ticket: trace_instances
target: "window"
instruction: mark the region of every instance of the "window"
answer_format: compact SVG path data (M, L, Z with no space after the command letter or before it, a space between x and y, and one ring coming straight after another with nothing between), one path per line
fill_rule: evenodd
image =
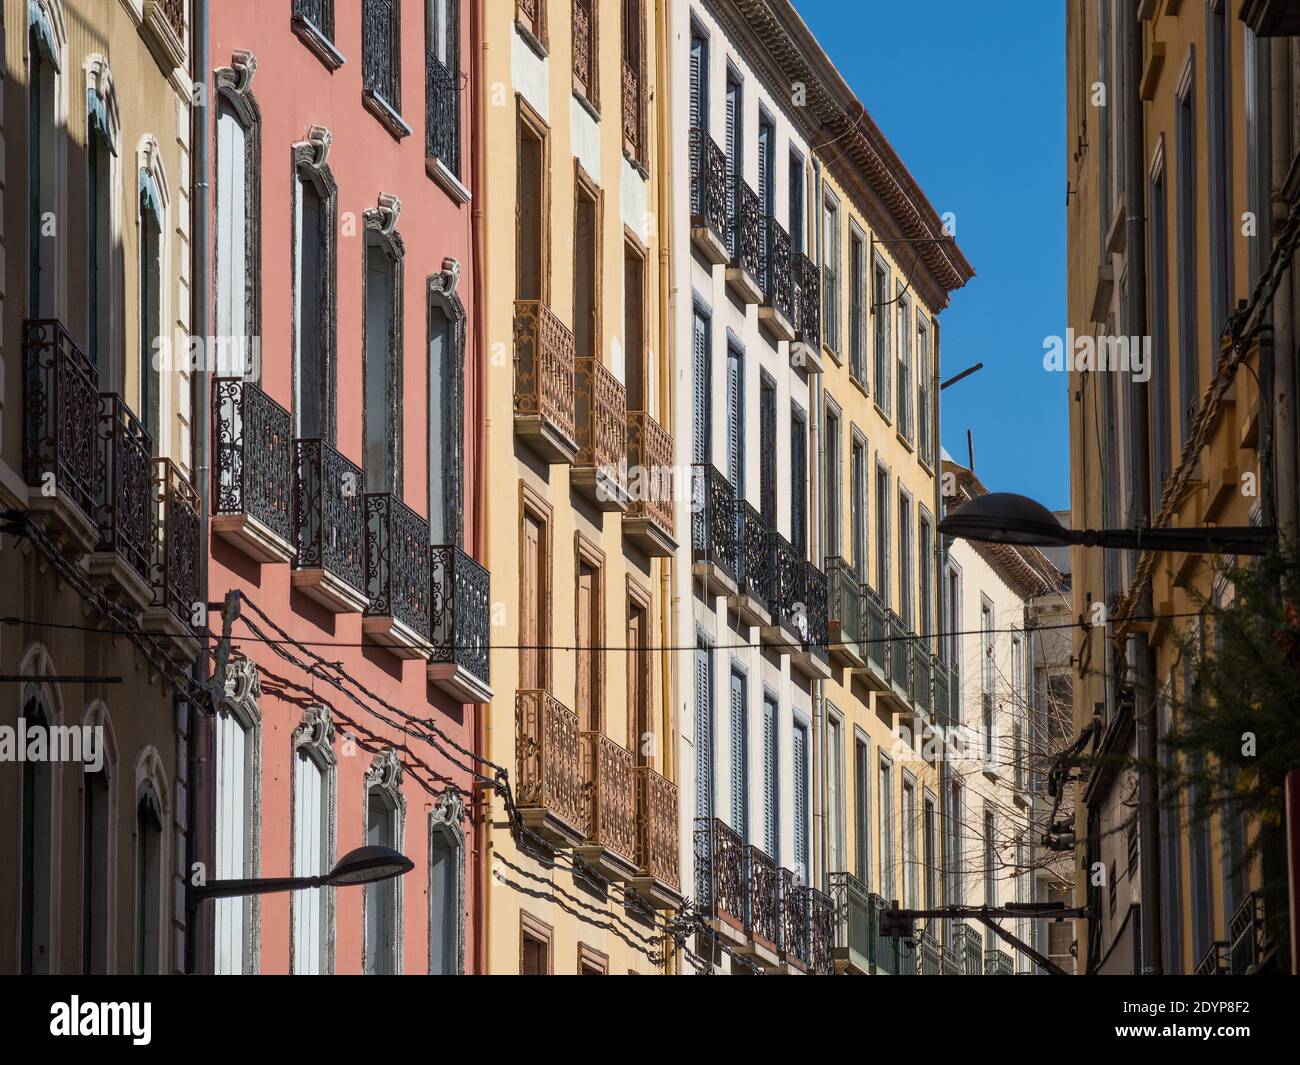
M981 683L983 742L986 763L992 765L995 751L994 734L995 651L992 612L992 606L984 599L981 603L980 621L981 643Z
M800 721L795 721L792 744L794 816L793 820L794 840L794 873L798 883L808 885L811 872L810 857L809 782L809 750L807 725Z
M698 32L693 22L690 43L690 75L689 100L691 128L707 131L709 127L708 100L708 76L709 54L707 37Z
M983 821L983 841L984 845L983 866L983 904L989 906L996 906L998 902L996 880L996 853L995 840L996 822L994 812L986 806ZM986 929L985 936L986 946L991 946L997 942L992 931Z
M633 753L634 763L639 766L653 766L655 756L654 745L655 731L651 701L652 669L650 645L650 596L640 587L629 582L626 645L628 652L627 670L629 723L628 747Z
M574 709L581 729L588 732L603 731L604 653L603 622L602 553L577 533L576 584L575 594L576 698Z
M312 28L326 39L332 41L334 34L334 0L294 0L294 15L296 19L301 19L311 24Z
M520 570L521 590L519 629L519 644L521 648L520 690L550 690L550 654L548 649L550 622L551 553L549 508L525 488L521 520L522 563Z
M1023 728L1024 690L1024 647L1022 637L1013 634L1011 648L1011 674L1010 683L1012 727L1012 752L1015 786L1017 792L1025 792L1025 758Z
M1158 513L1165 481L1171 473L1172 449L1170 419L1170 345L1168 319L1168 247L1166 190L1162 148L1160 157L1150 180L1148 209L1149 219L1149 251L1151 307L1150 319L1153 368L1151 372L1152 393L1151 406L1153 447L1152 456L1151 513Z
M713 677L712 646L701 636L697 642L695 657L695 705L694 728L695 768L695 815L697 819L707 819L713 817Z
M902 789L902 805L903 853L902 857L903 875L903 894L904 904L910 908L919 908L919 902L917 894L916 814L915 783L905 774Z
M454 178L459 179L461 138L460 128L462 92L460 66L459 0L426 0L426 157L448 172Z
M909 631L914 631L914 590L913 586L914 566L912 531L912 501L908 493L900 489L898 500L899 518L899 614L905 628Z
M888 607L890 600L890 576L889 572L891 539L889 518L890 480L888 471L882 466L877 466L876 479L876 497L878 504L876 510L876 559L877 563L876 582L876 589L883 603Z
M1182 818L1180 804L1175 801L1160 802L1159 846L1161 869L1180 872L1161 877L1162 967L1166 975L1182 974L1183 970L1182 885ZM1170 687L1166 685L1159 700L1158 725L1160 733L1159 754L1161 770L1174 778L1179 769L1177 751L1165 740L1175 729Z
M743 354L737 347L729 344L727 354L727 477L736 490L737 499L745 498L745 472L744 387Z
M464 927L465 833L462 825L466 812L459 795L451 789L445 791L430 816L429 910L429 975L458 975L464 972Z
M779 712L776 697L765 691L763 702L763 739L764 805L763 850L779 864L780 858L779 835L779 788L780 774L779 751Z
M776 136L774 123L766 113L760 111L757 144L758 157L757 162L758 187L757 192L765 216L772 216L775 212L775 150Z
M731 797L731 826L743 842L749 842L748 807L749 799L748 776L748 715L746 681L744 673L733 667L730 680Z
M889 273L883 262L877 259L873 270L873 302L875 363L874 367L875 403L888 417L891 409L892 392L890 320Z
M851 376L866 388L865 354L866 309L865 276L866 250L865 237L854 224L850 229L849 284L849 363Z
M791 435L791 544L798 558L806 558L808 550L807 509L808 465L807 416L797 403L792 406Z
M224 701L218 709L215 725L215 776L214 879L251 878L257 876L257 840L255 820L259 805L259 760L260 728L255 703ZM215 971L218 975L254 972L252 950L255 922L253 896L214 900ZM325 870L314 870L312 876Z
M931 519L924 509L919 510L917 564L919 575L919 633L928 645L935 630L933 606L933 537Z
M521 913L520 975L551 975L551 954L552 932L551 928L526 913Z
M373 217L379 212L367 212L364 375L364 465L366 492L401 494L400 462L401 360L401 278L402 248L400 237L379 228L383 223Z
M160 363L155 357L163 330L162 306L162 236L164 224L161 199L153 174L141 170L139 200L140 213L139 282L140 306L139 367L141 419L159 454L164 450L160 435L162 374Z
M579 943L577 974L581 976L598 975L608 975L608 956L584 944Z
M932 367L930 330L925 320L918 316L917 323L917 432L918 450L922 461L928 465L933 464L933 447L931 417L931 392L933 368Z
M950 784L949 793L949 808L945 817L945 865L949 879L947 900L950 904L958 905L964 904L964 840L962 836L962 827L965 823L963 794L961 784L955 781Z
M827 717L826 748L826 777L828 824L827 829L827 871L839 871L845 867L844 854L844 726L842 718L832 708Z
M823 242L824 251L823 284L825 343L830 350L838 352L840 348L839 281L841 266L840 258L841 242L840 237L839 206L834 197L827 193L823 218L824 229Z
M841 419L831 400L827 396L825 419L825 554L828 558L842 555L841 536L842 503L841 498Z
M1195 128L1195 77L1190 61L1178 93L1175 130L1176 146L1177 245L1179 342L1179 365L1181 420L1181 438L1185 441L1200 403L1199 370L1197 339L1197 229L1200 222L1196 175L1197 151Z
M82 892L81 903L82 971L83 975L102 975L110 972L111 938L116 935L111 907L112 890L109 872L115 867L112 856L116 841L116 817L114 793L117 783L111 724L102 703L86 715L85 725L103 728L103 759L97 771L90 763L83 763L82 784Z
M259 110L248 92L244 73L228 68L216 72L218 88L215 191L216 207L216 245L214 267L217 335L231 343L239 342L243 365L225 370L254 376L258 368L251 363L251 346L260 333L258 318L260 224L259 220L260 180L259 151Z
M692 322L693 396L693 461L697 466L712 462L712 434L711 323L708 317L695 307Z
M928 908L940 905L937 877L939 866L939 858L937 848L937 817L934 799L927 793L923 805L922 845L923 849L922 857L924 876L924 887L925 893L923 905Z
M647 93L646 66L645 16L641 0L622 0L623 22L622 69L623 135L625 152L630 159L640 162L645 160L646 115L645 98Z
M295 147L298 166L295 183L294 264L295 333L294 338L295 436L302 439L319 439L334 442L334 287L336 243L336 199L333 180L328 169L319 163L324 142L315 142Z
M880 842L880 860L879 873L880 893L890 903L898 897L894 851L893 772L892 762L881 753L879 764L878 834Z
M465 309L454 292L448 297L449 278L444 272L431 278L428 312L428 490L430 537L432 546L461 546L463 539L462 506L464 478L464 439L463 418L465 327Z
M1206 5L1207 33L1206 38L1207 104L1210 241L1211 335L1219 336L1226 322L1233 295L1232 187L1230 158L1231 146L1229 78L1233 48L1227 14L1227 0L1210 0Z
M601 359L600 323L601 227L601 199L599 191L579 167L575 181L575 250L574 307L573 312L575 353L578 358Z
M530 36L544 47L547 41L547 6L548 0L515 0L516 24L526 31Z
M334 728L329 711L323 707L309 707L293 736L294 758L292 805L293 841L292 861L294 876L317 876L325 874L334 864L334 788L336 759L332 747ZM293 972L297 974L320 974L332 971L332 888L296 891L291 895Z
M911 440L913 435L912 414L912 318L910 302L903 294L903 288L900 284L897 303L898 329L897 358L897 411L898 431L906 439Z
M41 8L31 4L28 47L30 66L28 85L28 194L29 318L57 317L56 297L58 281L57 253L58 175L59 134L56 125L56 110L59 91L59 57L53 29Z
M760 376L760 511L767 527L775 528L777 524L777 445L776 410L777 394L775 381L763 371Z
M548 295L548 266L546 260L549 230L547 223L547 176L549 172L548 146L544 125L527 108L521 99L517 136L516 297L521 300L546 300Z
M164 816L161 798L153 784L146 780L137 797L135 828L136 887L135 946L136 974L152 975L161 972L162 952L162 887L164 872L162 853Z
M384 881L365 885L363 905L365 913L363 954L365 975L391 975L400 973L402 960L400 876ZM402 767L393 748L386 748L375 756L366 774L366 845L402 850L402 826L405 804L401 791Z
M52 972L50 895L51 889L51 823L53 791L49 761L23 760L22 765L22 805L21 948L20 971L24 976ZM50 716L37 698L30 698L24 706L23 717L29 730L48 729L52 723Z
M855 855L854 870L856 877L866 889L870 890L871 879L870 872L870 821L871 765L869 740L859 733L855 736L854 749L855 834Z
M572 0L573 87L575 91L594 107L599 107L599 69L598 4L593 0Z
M646 264L644 251L629 239L624 241L624 331L626 394L627 411L654 411L651 394L654 383L647 361L648 355L646 346L647 328Z
M867 538L868 502L867 444L854 429L851 438L851 513L853 558L854 568L859 580L867 582L869 564Z
M101 382L111 379L112 354L113 304L116 287L112 252L114 207L116 202L117 170L114 122L110 115L116 111L116 102L92 86L88 91L87 183L88 236L87 259L88 354L92 363L99 368Z
M395 116L401 113L401 59L400 0L362 0L362 46L363 90L368 101L373 100L379 107Z
M948 630L947 641L947 659L953 672L952 683L952 690L955 694L954 703L954 724L961 724L961 683L962 661L962 619L961 570L951 562L948 567L945 593L947 598L945 622L944 627Z
M804 159L798 152L790 151L788 167L790 236L792 253L805 252L804 230L805 226L804 183Z
M725 86L725 149L727 164L728 192L728 217L737 217L737 198L739 194L739 184L743 177L743 89L741 81L732 69L728 67ZM734 257L736 249L731 248Z

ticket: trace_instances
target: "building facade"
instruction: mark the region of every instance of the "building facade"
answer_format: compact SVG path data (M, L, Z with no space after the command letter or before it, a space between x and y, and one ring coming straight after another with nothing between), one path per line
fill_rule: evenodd
M210 170L209 310L212 336L234 357L215 368L210 388L212 500L209 601L234 608L213 617L218 712L204 724L209 810L194 844L199 860L214 878L322 875L355 846L377 844L400 850L415 864L407 876L363 887L323 888L202 903L195 968L222 973L453 973L478 971L481 831L473 788L485 775L475 756L480 707L491 694L487 644L489 576L483 565L482 344L476 314L481 283L472 217L478 161L474 122L479 91L476 6L445 0L409 4L296 0L267 15L252 2L213 5L207 56Z
M0 890L0 970L23 973L170 973L184 970L186 840L190 743L195 720L189 674L202 621L191 374L184 358L192 311L189 286L191 111L188 4L141 0L37 0L3 4L3 263L0 272L0 506L6 514L0 564L4 615L20 619L0 636L0 672L6 676L0 724L21 736L0 765L5 814L0 823L0 852L15 858Z
M680 657L663 652L676 642L669 605L679 536L674 444L676 356L664 313L673 283L667 248L675 207L669 175L667 31L663 6L637 0L564 3L554 0L493 0L485 6L485 82L492 94L485 109L485 250L492 277L482 308L487 349L487 562L502 577L493 588L494 698L486 709L484 758L509 772L512 792L491 797L484 911L489 972L539 974L664 973L681 965L664 914L680 905L675 689Z

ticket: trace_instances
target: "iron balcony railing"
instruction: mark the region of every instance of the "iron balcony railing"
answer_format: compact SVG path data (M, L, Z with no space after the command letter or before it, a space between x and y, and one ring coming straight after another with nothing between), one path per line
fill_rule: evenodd
M75 504L89 522L95 522L99 495L99 476L97 446L99 417L98 372L59 320L46 319L24 321L24 479L29 486L48 490L51 486Z
M694 482L692 496L694 510L692 522L692 550L694 561L710 563L734 579L738 573L737 508L735 488L722 472L711 464L693 466Z
M597 358L583 357L575 360L575 415L577 452L573 461L573 467L593 469L603 480L607 491L614 491L620 499L627 495L627 466L626 462L628 417L625 386Z
M373 493L365 495L365 571L366 591L369 602L364 612L367 617L393 618L426 640L430 634L430 602L431 584L429 523L391 493Z
M911 940L899 939L895 941L897 945L898 966L897 975L918 975L918 949L916 943Z
M764 276L765 255L764 208L758 194L742 179L733 174L729 179L731 187L729 222L728 245L732 258L732 266L743 270L758 284Z
M825 661L828 656L828 587L827 578L823 571L811 561L805 560L801 568L802 600L804 607L804 630L801 634L804 650Z
M781 625L802 642L806 626L804 615L804 585L803 560L788 540L776 530L769 528L767 539L769 589L767 599L773 622Z
M792 273L791 243L788 233L771 215L766 219L765 264L763 279L764 305L773 308L792 324L795 320L795 288Z
M1250 975L1256 970L1264 954L1265 938L1264 913L1262 899L1252 892L1243 901L1234 913L1229 923L1230 967L1231 975Z
M794 872L782 867L780 875L781 947L787 959L804 968L810 967L812 955L810 902L809 889L797 883Z
M185 0L161 0L160 6L168 23L176 35L177 39L184 42L187 25L185 15Z
M856 657L863 653L862 643L864 636L864 592L853 566L844 557L834 556L827 560L828 612L828 641L831 646L842 646L849 653Z
M863 589L864 594L863 598L865 619L865 655L869 668L883 681L888 682L890 655L890 646L888 640L887 609L877 592L864 584Z
M961 959L955 948L950 945L942 945L941 950L941 975L962 975Z
M706 131L694 126L690 132L690 164L691 168L690 209L693 226L707 226L719 243L726 247L728 235L728 172L726 155Z
M913 704L917 712L924 717L929 718L933 707L933 658L923 640L914 633L909 633L909 641L911 652L911 691Z
M195 628L196 604L202 603L199 575L201 543L200 538L200 501L197 493L172 460L159 458L154 461L154 501L156 513L155 559L153 569L156 604L166 608L186 627Z
M565 441L576 443L575 407L575 340L572 332L541 300L516 300L514 323L515 375L514 408L516 416L537 416L552 427Z
M953 689L950 670L948 665L940 656L936 655L933 662L934 690L934 714L939 726L946 729L952 722L951 701L953 693Z
M154 561L156 530L151 507L153 472L153 443L148 433L120 397L114 394L101 394L100 401L99 445L101 469L98 522L99 532L98 550L119 555L147 584L151 579L151 567Z
M293 0L293 13L295 18L308 22L327 39L332 41L334 36L334 0Z
M775 860L755 845L749 844L744 849L745 861L746 912L745 930L753 938L762 940L774 948L778 945L781 932L780 909L780 895L778 869Z
M814 975L832 975L834 971L834 951L836 931L835 903L831 896L815 888L808 888L811 931L811 968Z
M213 509L215 515L249 515L287 543L293 538L292 513L293 458L292 423L290 412L270 398L256 384L238 379L224 378L213 382L213 432L214 436Z
M900 941L896 938L880 935L881 913L888 905L885 899L872 892L869 896L870 920L870 928L873 934L874 943L871 952L871 958L875 971L886 974L895 975L899 973L899 954L898 945Z
M519 690L516 695L516 748L519 807L546 810L583 837L588 834L590 817L585 785L581 733L577 716L545 690Z
M650 414L643 411L629 411L627 415L626 436L626 451L629 476L633 481L630 504L625 516L630 520L646 518L666 537L672 539L674 528L674 459L673 438Z
M831 898L837 918L835 932L835 955L863 973L868 972L875 961L878 910L872 905L871 896L864 885L852 873L840 872L830 875Z
M963 975L981 975L983 971L983 944L978 931L972 926L961 924L953 928L953 951L958 960Z
M489 652L490 579L488 570L456 545L433 546L430 551L430 614L429 633L432 646L431 663L450 663L460 666L486 685L490 683Z
M1208 975L1228 975L1231 970L1231 945L1226 941L1213 941L1196 965L1193 974L1197 976Z
M999 949L986 949L985 954L985 975L1014 975L1015 971L1013 958L1010 954Z
M796 328L797 338L808 347L819 350L821 343L821 311L820 274L816 265L807 255L800 252L795 257L794 271L797 284L796 309Z
M740 501L737 518L738 530L738 552L737 583L740 593L756 600L765 610L768 606L772 580L771 568L772 556L769 550L768 524L759 511L747 501Z
M636 789L636 864L642 875L654 878L674 891L680 891L679 851L678 789L676 785L649 767L639 766L634 770Z
M587 806L587 840L633 863L637 853L637 833L632 753L603 732L589 731L582 734L584 792Z
M907 642L907 632L900 618L892 609L886 608L886 668L887 680L897 689L909 695L910 674L909 667L910 658Z
M401 41L400 36L398 0L362 0L362 66L363 90L380 100L396 113L401 112L400 79Z
M461 133L461 87L457 73L446 65L433 51L426 55L426 158L439 160L453 176L460 177Z
M702 912L727 922L737 929L745 928L746 912L746 862L743 843L738 834L719 818L696 818L694 824L694 845L697 899Z
M633 159L641 159L643 155L642 135L643 91L639 67L625 59L622 64L622 122L624 138Z
M943 952L942 947L937 938L929 930L923 930L918 933L916 945L918 960L918 969L919 975L943 975Z
M366 587L365 560L365 520L362 503L363 473L357 466L320 438L295 440L296 487L294 505L294 526L297 555L295 564L298 569L323 569L364 596Z

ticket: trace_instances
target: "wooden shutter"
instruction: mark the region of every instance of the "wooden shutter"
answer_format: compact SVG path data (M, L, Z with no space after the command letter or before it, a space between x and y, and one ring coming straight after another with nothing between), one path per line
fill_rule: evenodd
M540 523L532 514L525 512L523 520L523 557L521 571L520 642L521 668L521 690L531 690L544 687L543 652L540 647L542 640L542 621L541 617L544 532Z
M693 128L708 131L707 83L707 42L704 38L693 35L690 44L690 123Z
M807 775L807 728L800 723L794 726L792 751L793 765L794 815L794 830L795 874L803 884L808 884L810 875L809 856L808 780Z
M741 85L733 79L728 77L726 95L726 148L729 176L736 177L743 174L742 147Z
M601 727L597 703L595 668L596 652L592 648L600 641L595 624L597 605L597 575L592 565L579 561L576 594L577 625L576 638L577 648L576 711L582 730L599 731Z
M800 158L792 154L789 161L789 215L791 246L793 251L804 252L804 227L803 166Z
M708 321L697 312L694 316L693 333L693 396L694 410L693 461L696 465L709 463L711 455L711 395Z
M806 419L796 406L792 416L791 443L792 485L791 504L791 544L801 558L806 554L807 546L806 512L807 504L807 452Z
M765 696L763 706L764 781L764 851L779 862L778 779L779 770L778 755L778 714L775 702Z
M732 794L731 798L732 826L743 841L748 841L748 815L747 728L745 681L743 675L733 672L731 676L731 778Z
M728 349L728 372L727 389L728 411L728 478L736 489L738 499L744 497L743 406L743 386L741 356L735 349Z
M695 814L697 818L711 818L713 814L712 789L712 678L711 649L701 641L696 648L695 687L695 741L696 785Z
M776 524L777 491L776 478L776 390L765 382L761 389L760 418L760 442L761 454L760 477L760 509L767 524L774 528Z
M647 750L647 738L654 731L650 720L650 658L648 646L649 612L636 602L629 599L627 621L627 646L630 650L628 671L629 715L631 726L630 748L638 765L652 765L654 752Z
M758 151L758 195L764 211L768 215L774 213L772 178L772 152L774 136L771 125L765 121L759 124Z

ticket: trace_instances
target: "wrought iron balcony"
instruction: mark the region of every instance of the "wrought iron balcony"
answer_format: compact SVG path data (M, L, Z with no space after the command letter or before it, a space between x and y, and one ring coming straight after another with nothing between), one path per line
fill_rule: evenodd
M933 666L934 660L924 641L914 633L909 633L909 644L911 656L911 691L913 707L919 716L927 720L931 719L933 704Z
M562 847L581 844L589 831L590 813L584 780L584 762L578 717L545 690L519 690L516 695L516 752L518 785L517 804L525 826L549 843Z
M886 608L885 616L886 638L886 672L893 696L905 709L910 702L910 650L907 631L900 618L892 609Z
M335 70L344 63L344 58L334 46L334 0L293 0L292 29L296 36L331 70Z
M716 929L726 928L744 935L747 905L747 884L745 847L741 839L725 822L717 818L696 818L694 824L694 845L696 884L696 895L701 912L711 919Z
M737 175L732 174L730 179L728 248L731 256L726 271L727 282L741 303L756 304L762 300L763 292L765 241L765 212L758 194Z
M705 464L693 467L692 513L692 559L696 573L703 578L708 594L735 595L737 591L738 557L737 530L737 500L734 486L715 466Z
M681 904L679 858L679 803L677 786L649 767L641 766L634 769L636 804L636 863L638 875L632 882L643 898L658 908L675 909Z
M871 953L874 972L879 974L896 975L900 973L900 962L898 945L900 941L896 938L882 935L880 929L881 925L880 914L887 906L885 899L874 893L870 893L868 902L871 913L870 918L870 927L874 935L874 942Z
M834 948L836 929L835 904L831 896L815 888L808 888L810 911L811 933L811 966L813 975L833 975L835 968Z
M237 379L215 379L213 389L213 531L259 562L290 562L294 555L292 515L293 451L291 414L252 383Z
M785 537L775 530L768 528L768 588L766 597L771 618L771 623L760 628L762 642L782 653L790 653L802 647L807 623L804 598L805 590L804 560Z
M953 928L952 941L952 949L960 964L962 975L981 975L983 971L983 944L979 931L970 925L962 924Z
M691 235L695 247L709 265L724 264L731 259L728 244L729 225L728 184L728 170L726 156L707 131L694 126L690 132L690 155L691 177L690 193Z
M624 535L652 557L671 557L678 548L674 533L674 502L675 494L673 438L650 414L642 411L631 411L627 413L626 436L626 459L628 471L630 503L623 517Z
M962 961L954 946L950 945L944 945L941 950L941 975L962 975Z
M489 646L490 578L488 570L457 546L443 545L430 548L430 641L432 647L428 669L429 679L461 703L486 703L491 699Z
M919 975L943 975L943 948L935 936L927 930L921 930L918 935L916 946L917 950Z
M870 677L875 687L882 689L888 687L890 658L888 638L887 609L876 591L864 584L863 595L865 626L865 644L864 653Z
M864 591L853 566L844 557L834 556L827 560L828 609L827 638L830 656L840 665L850 669L863 667L866 663L866 650L863 641L865 634L865 612Z
M1229 923L1230 962L1232 975L1252 975L1258 968L1265 954L1265 932L1263 901L1258 895L1251 893L1243 901L1234 913Z
M333 613L361 612L367 605L365 565L365 517L363 511L363 471L320 438L294 441L296 475L294 513L296 559L291 584Z
M602 732L588 731L581 734L583 761L583 788L587 828L585 841L574 850L606 877L619 880L630 880L636 874L637 840L633 762L632 753Z
M426 160L431 169L431 176L439 177L438 163L444 171L443 177L449 177L459 184L461 160L461 87L456 72L448 68L433 51L429 51L426 56Z
M152 569L155 605L144 613L144 620L149 627L165 633L181 657L189 658L198 652L199 643L194 624L197 606L204 601L200 580L200 501L197 493L175 463L167 458L154 459L153 473L154 533L154 559Z
M861 975L869 974L875 961L878 910L872 906L872 897L861 882L852 873L838 872L830 874L830 885L834 911L838 915L835 938L834 957L846 971Z
M796 338L804 347L803 357L810 372L820 372L822 367L821 350L821 313L820 274L817 266L805 253L796 253L793 271L797 288L795 304Z
M745 848L746 900L745 930L749 936L775 954L781 932L779 876L776 861L755 845L749 844Z
M770 547L768 522L748 501L741 501L738 506L737 557L737 593L730 602L743 624L763 626L771 623L768 598L771 588L771 565L773 557Z
M782 868L780 872L781 949L787 963L806 972L811 966L812 952L812 937L809 888L796 884L795 875L790 869Z
M403 659L427 658L431 655L430 616L431 572L428 522L391 493L370 493L365 496L365 578L368 601L363 618L363 635Z
M642 130L643 93L639 68L625 60L622 64L621 92L622 102L622 124L625 148L632 159L639 160L643 157Z
M552 463L572 463L578 451L575 418L575 342L573 332L540 300L516 300L514 323L514 416L516 432L543 458Z
M801 611L797 621L802 644L792 658L792 664L809 678L826 680L830 675L827 628L828 586L826 575L811 561L803 560L798 569Z
M147 432L119 395L101 394L98 433L100 476L98 516L99 540L96 551L87 558L88 571L115 598L122 598L139 610L149 606L155 600L151 571L155 559L156 517L151 502L153 495L153 443Z
M398 0L362 0L362 75L364 104L394 136L400 138L410 134L410 128L401 117L401 46L398 9Z
M934 716L939 727L947 729L953 722L952 700L955 693L950 667L940 656L936 655L933 664L934 686Z
M100 538L97 521L100 486L97 446L100 404L96 369L58 320L28 320L24 322L24 386L23 453L24 479L30 488L28 508L43 519L47 531L75 555L93 549Z
M572 485L599 509L625 511L628 505L627 428L626 390L623 384L596 358L584 357L576 359L575 385L576 403L576 451L570 476Z
M1000 949L986 949L985 954L985 975L1015 975L1014 960L1010 954Z
M914 942L909 940L900 939L895 941L897 945L898 975L918 975L918 955L917 946Z
M792 258L790 237L787 232L772 216L767 216L766 224L765 257L763 283L763 301L759 310L759 322L774 339L789 341L795 339L795 284L792 272Z
M1213 975L1228 975L1231 971L1231 945L1225 941L1213 941L1196 965L1193 972L1194 976Z

